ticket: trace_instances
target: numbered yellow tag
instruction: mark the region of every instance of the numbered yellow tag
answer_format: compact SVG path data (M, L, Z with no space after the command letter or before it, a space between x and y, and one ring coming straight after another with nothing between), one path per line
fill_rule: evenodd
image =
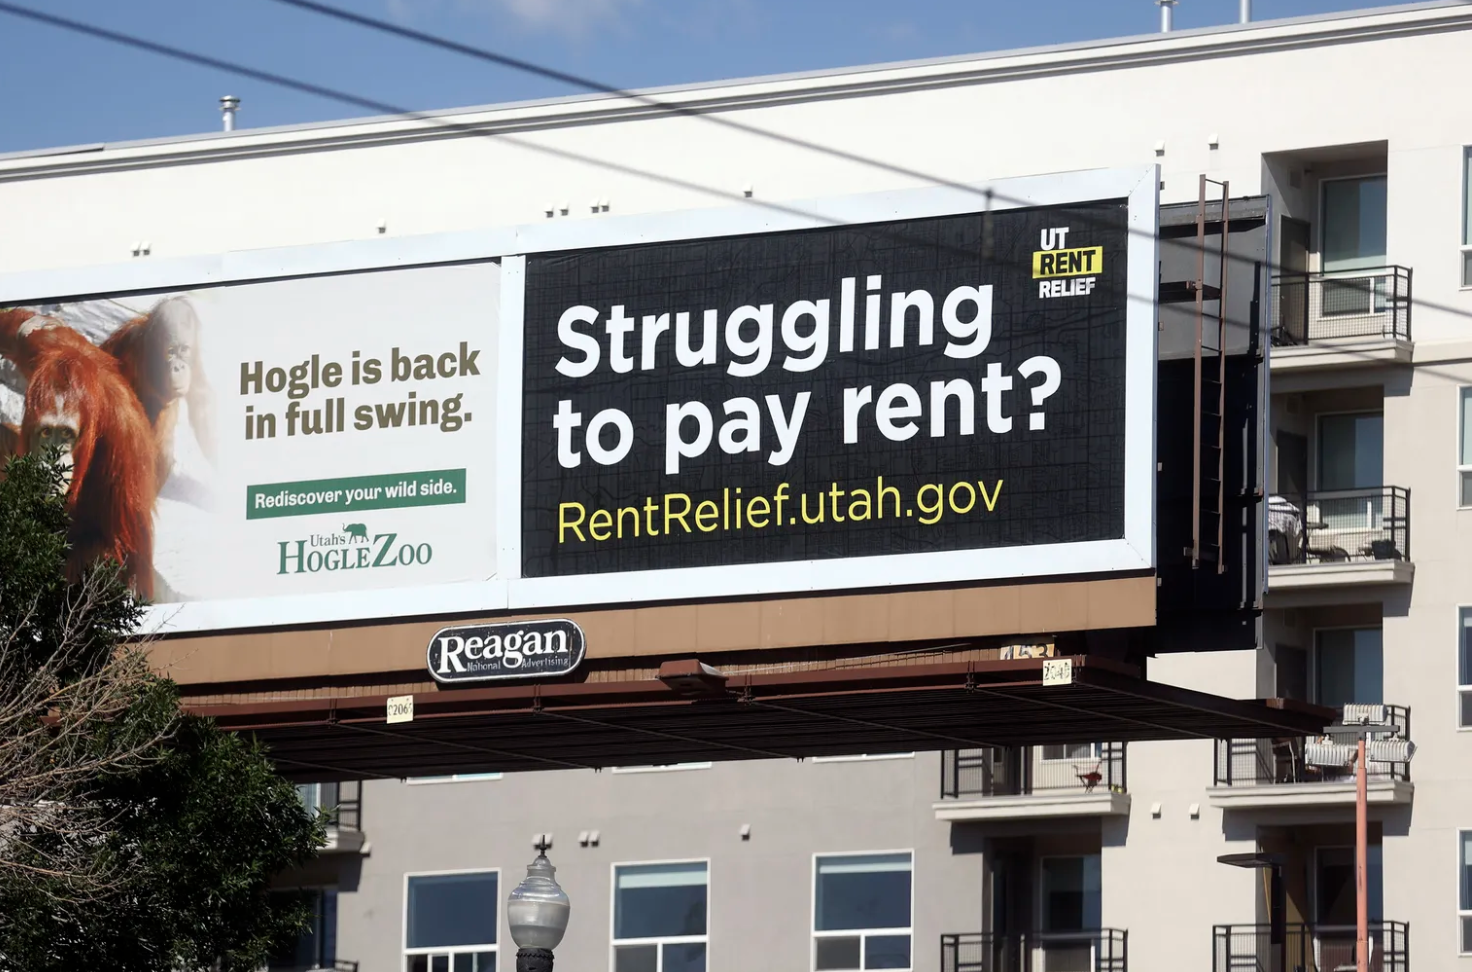
M409 694L404 696L390 697L387 703L387 724L412 722L414 715L414 696Z

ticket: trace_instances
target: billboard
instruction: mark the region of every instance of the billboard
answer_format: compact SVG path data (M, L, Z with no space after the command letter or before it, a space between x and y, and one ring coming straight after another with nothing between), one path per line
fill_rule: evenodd
M9 365L0 375L0 414L20 452L55 442L68 456L74 566L105 552L124 563L135 587L157 604L252 599L439 584L488 577L494 572L493 459L489 448L467 446L479 429L494 426L498 265L484 263L326 276L35 304L0 313L0 350Z
M522 436L522 572L533 577L816 560L1107 540L1123 537L1128 204L1120 199L1079 205L953 215L844 227L526 257Z
M70 451L76 556L115 555L172 631L1144 570L1153 568L1156 176L1153 168L1045 175L973 188L935 188L812 201L779 213L747 208L577 221L414 239L370 241L1 278L0 448L23 452L60 440Z

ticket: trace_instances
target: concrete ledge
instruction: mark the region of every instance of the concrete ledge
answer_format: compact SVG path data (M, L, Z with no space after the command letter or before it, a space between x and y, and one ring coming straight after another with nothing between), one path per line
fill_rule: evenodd
M1299 346L1273 347L1270 353L1271 372L1302 372L1326 369L1338 369L1412 363L1413 342L1391 338L1342 338L1315 341L1307 345Z
M326 834L326 844L318 850L320 854L365 854L369 851L365 835L361 830L329 827Z
M1211 787L1207 792L1210 805L1225 810L1244 810L1334 806L1353 806L1356 800L1356 784L1352 778L1344 781ZM1367 801L1373 805L1404 805L1412 802L1414 785L1409 782L1380 778L1367 781Z
M1131 799L1128 793L1097 790L1091 793L1074 792L988 797L975 800L947 800L933 804L937 820L956 822L1123 815L1129 814Z
M1355 587L1374 585L1402 585L1411 583L1414 575L1414 566L1412 562L1393 560L1351 560L1353 561L1274 565L1269 568L1269 592L1292 591L1320 588Z

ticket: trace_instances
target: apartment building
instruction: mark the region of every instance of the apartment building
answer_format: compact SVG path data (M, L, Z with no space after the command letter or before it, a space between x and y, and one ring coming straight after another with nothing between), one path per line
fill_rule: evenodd
M1194 202L1202 174L1269 202L1274 260L1267 318L1271 372L1269 562L1262 645L1257 651L1164 653L1149 662L1151 679L1239 698L1288 697L1333 707L1368 706L1415 745L1415 761L1372 764L1369 783L1372 968L1390 971L1472 968L1472 612L1472 238L1472 112L1459 97L1472 47L1472 7L1440 1L1302 19L658 91L659 99L695 110L678 116L624 99L597 97L454 111L452 133L397 118L0 157L0 207L17 225L42 226L58 210L95 213L87 234L32 232L0 238L0 264L38 275L138 256L137 239L176 256L237 250L687 209L712 203L689 183L774 202L956 181L1121 165L1158 164L1162 203ZM626 972L907 969L949 972L1335 969L1354 960L1353 779L1348 753L1313 739L1286 738L980 749L446 777L305 786L308 805L337 807L332 840L312 867L286 881L316 895L318 923L279 967L453 972L512 968L503 903L543 842L573 903L558 967ZM539 148L598 145L651 179L474 135L510 131ZM1280 867L1288 904L1287 966L1268 937L1267 865ZM701 122L701 111L843 151L843 158ZM1261 867L1226 866L1226 854L1258 855ZM212 199L209 215L163 200Z

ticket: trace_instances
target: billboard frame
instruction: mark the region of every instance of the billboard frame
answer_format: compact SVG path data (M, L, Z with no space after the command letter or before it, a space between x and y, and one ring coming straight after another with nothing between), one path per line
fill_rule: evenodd
M500 261L502 272L496 400L502 420L495 444L499 483L494 484L497 546L493 576L482 580L434 585L165 604L149 609L148 629L177 633L628 603L788 594L1146 571L1155 569L1155 436L1159 169L1151 165L1031 176L972 184L895 190L788 203L790 211L740 206L531 224L505 228L238 251L206 256L139 260L116 264L0 274L0 306L61 302L108 294L193 290L224 285L470 262ZM1126 199L1128 210L1126 338L1124 536L1113 540L555 577L523 578L521 574L522 353L525 256L531 254L815 229L1029 207L1057 206L1103 199Z

